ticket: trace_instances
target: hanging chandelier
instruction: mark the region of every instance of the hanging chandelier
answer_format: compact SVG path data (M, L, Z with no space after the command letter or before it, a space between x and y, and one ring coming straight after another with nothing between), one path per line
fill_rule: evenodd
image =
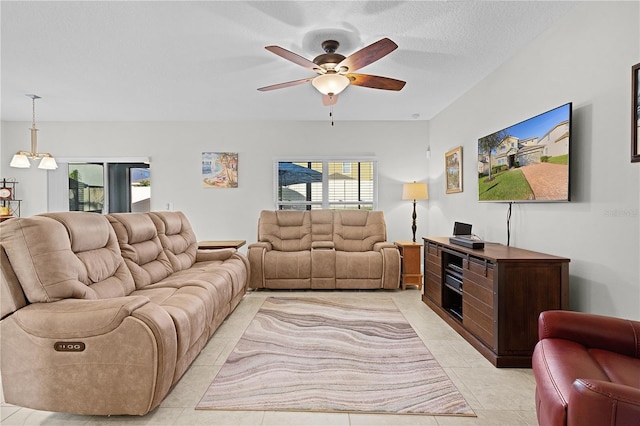
M31 136L31 151L18 151L13 157L10 163L10 167L21 168L28 168L31 166L30 159L32 160L41 159L38 168L48 170L53 170L58 168L56 161L50 153L37 153L37 134L38 130L35 123L35 99L41 99L40 96L33 94L27 94L32 100L32 127L30 128Z

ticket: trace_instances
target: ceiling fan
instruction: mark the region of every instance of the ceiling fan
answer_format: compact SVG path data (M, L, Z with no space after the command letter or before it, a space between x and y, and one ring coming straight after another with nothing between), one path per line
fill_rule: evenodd
M358 74L352 73L382 58L397 48L397 44L388 38L384 38L367 46L347 57L335 52L339 46L339 42L332 40L327 40L322 43L322 47L325 53L318 56L311 61L297 54L278 46L265 46L267 50L303 67L315 72L316 76L258 88L261 91L267 91L294 86L310 82L322 95L323 105L328 106L336 104L339 94L350 85L379 89L397 91L401 90L407 82L386 77L364 74Z

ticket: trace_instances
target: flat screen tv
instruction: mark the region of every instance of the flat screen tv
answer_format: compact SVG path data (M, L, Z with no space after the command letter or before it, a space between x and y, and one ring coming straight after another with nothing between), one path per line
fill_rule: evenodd
M478 139L478 200L483 202L570 202L570 160L572 104L568 103Z

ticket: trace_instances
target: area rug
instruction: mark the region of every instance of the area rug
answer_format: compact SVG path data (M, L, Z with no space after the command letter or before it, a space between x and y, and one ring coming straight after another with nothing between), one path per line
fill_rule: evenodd
M271 297L267 298L195 409L232 410L346 412L475 416L474 412L390 298L359 298L351 296L346 298L330 297L315 297L301 298Z

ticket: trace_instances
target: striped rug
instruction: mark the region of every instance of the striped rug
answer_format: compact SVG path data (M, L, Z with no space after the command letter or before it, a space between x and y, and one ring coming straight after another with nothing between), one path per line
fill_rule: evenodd
M302 298L268 297L195 409L214 410L307 411L334 412L392 413L475 416L473 411L390 298L377 298L360 300L352 295L344 298L315 296Z

